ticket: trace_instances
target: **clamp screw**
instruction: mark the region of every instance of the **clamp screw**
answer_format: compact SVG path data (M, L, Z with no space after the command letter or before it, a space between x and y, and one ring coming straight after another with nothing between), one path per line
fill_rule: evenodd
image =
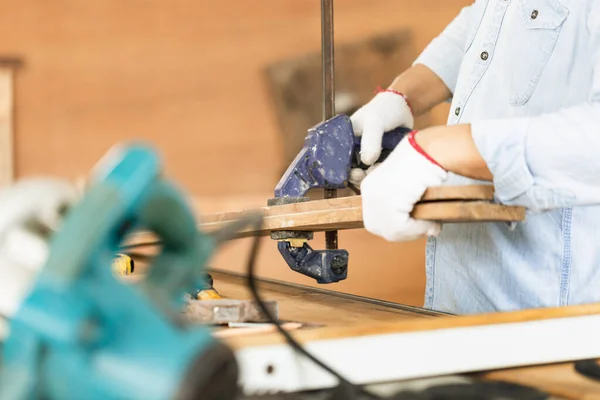
M339 255L336 255L332 258L331 267L334 273L338 274L338 275L343 273L346 269L347 265L345 258Z

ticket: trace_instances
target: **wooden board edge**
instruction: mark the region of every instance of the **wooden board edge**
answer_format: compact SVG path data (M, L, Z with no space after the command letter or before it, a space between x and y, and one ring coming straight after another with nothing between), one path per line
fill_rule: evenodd
M364 227L362 219L362 207L354 205L346 208L317 210L309 212L298 212L287 215L265 215L261 229L257 230L252 227L243 227L232 239L238 239L256 236L268 236L272 231L285 230L290 230L320 232L331 230L341 230L360 229ZM455 201L456 202L437 202L420 204L416 205L411 215L416 219L436 221L442 223L518 222L525 219L525 209L521 207L500 205L492 203ZM213 232L242 217L245 213L233 214L228 219L209 222L202 222L198 225L198 229L207 233ZM134 245L156 241L156 236L149 232L137 232L128 238L127 245ZM210 217L206 219L200 217L200 221L211 221Z
M548 315L544 318L525 318L503 321L493 318L481 324L469 324L436 329L382 332L378 331L362 336L351 336L346 333L342 337L318 339L304 342L304 346L309 353L316 355L334 370L352 382L361 385L461 374L600 358L600 348L595 335L600 328L600 313L578 315L570 311L562 315ZM324 389L335 386L337 382L330 374L315 363L299 362L297 353L286 343L270 343L261 345L233 348L243 373L240 380L244 393L264 391L294 391ZM293 335L297 338L303 336L301 332ZM291 370L296 373L277 373ZM451 320L461 321L462 317ZM557 346L548 344L562 343ZM236 341L226 341L230 344Z
M473 222L519 222L524 220L526 215L526 211L524 207L514 206L508 206L480 201L445 201L441 202L425 203L416 205L411 215L414 219L435 221L443 223L453 223L460 222L464 223Z
M495 190L493 185L460 185L458 186L437 186L428 188L420 202L441 201L460 200L473 201L478 200L493 201Z
M494 187L490 185L465 185L463 186L441 186L428 188L420 203L458 201L492 201L494 198ZM321 199L304 202L262 207L257 210L262 212L266 216L272 216L305 212L311 212L336 208L343 208L360 207L362 204L362 197L357 195L328 199ZM200 215L199 219L204 223L208 223L232 220L251 210L234 210L234 211L215 213Z
M469 327L498 325L534 321L542 321L551 319L570 318L593 315L600 315L600 303L595 304L536 309L462 316L441 316L437 318L418 319L388 323L383 323L367 326L356 325L343 328L321 328L317 330L309 330L298 332L294 337L300 342L308 342L318 340L340 339L354 337L412 332L419 332ZM277 334L251 338L239 338L227 343L234 348L238 348L280 344L285 342L283 338Z

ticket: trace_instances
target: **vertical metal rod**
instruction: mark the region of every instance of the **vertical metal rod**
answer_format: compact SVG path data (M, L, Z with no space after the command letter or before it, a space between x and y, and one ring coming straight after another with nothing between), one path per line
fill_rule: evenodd
M334 29L333 16L334 12L333 5L333 0L321 0L321 18L322 40L322 80L323 120L325 121L331 118L335 115L335 101L334 62ZM334 250L338 248L338 235L337 231L330 231L325 233L326 245L326 249ZM337 197L337 190L333 189L325 189L324 194L324 198L328 199Z
M324 120L327 120L333 117L335 112L335 99L334 66L334 33L333 10L333 0L321 0L322 18L321 17L322 41L322 83L323 107L322 111Z

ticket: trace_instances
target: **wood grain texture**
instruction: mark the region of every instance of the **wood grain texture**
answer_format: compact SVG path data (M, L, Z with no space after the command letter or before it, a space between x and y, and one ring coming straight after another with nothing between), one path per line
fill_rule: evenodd
M494 190L493 186L485 185L467 185L463 186L448 186L432 187L427 190L418 204L420 205L433 203L462 201L467 202L481 202L485 201L489 202L493 200ZM329 211L339 209L362 208L362 196L348 196L333 199L315 200L308 202L303 202L267 207L260 209L265 217L288 215L314 212L319 211ZM247 211L241 210L240 211L226 212L199 216L203 224L233 220L244 214Z
M461 186L437 186L428 188L424 194L420 202L442 201L465 200L473 201L477 200L486 201L493 201L495 191L493 185L463 185Z
M446 223L492 222L519 222L524 220L525 216L525 209L521 207L499 205L485 202L469 201L450 201L446 202L426 203L416 205L411 215L414 219L436 221Z
M261 229L249 226L240 229L233 238L239 239L254 236L265 236L274 231L287 230L321 232L329 230L346 230L363 228L362 207L362 196L350 196L265 207L258 210L263 216ZM493 187L485 185L430 188L424 195L422 201L414 207L412 214L413 218L448 223L499 222L522 221L525 217L525 209L521 207L505 206L489 202L493 197ZM227 224L245 217L251 210L235 211L201 215L199 229L206 232L212 232L224 228ZM134 235L128 240L128 244L138 244L155 240L152 233L141 232Z
M350 196L329 199L267 207L262 208L263 226L259 231L249 226L240 231L237 237L241 238L256 235L268 235L271 231L284 230L318 231L355 229L363 227L362 214L362 196ZM525 210L520 207L504 206L488 202L493 199L494 187L487 185L473 185L469 186L445 186L430 188L425 194L420 203L416 205L412 213L413 218L448 223L516 221L522 221L525 216ZM200 216L202 230L211 231L222 228L226 223L244 217L246 210Z
M352 326L358 326L411 319L434 318L443 314L417 308L408 307L347 295L330 290L321 290L300 285L295 285L278 282L262 280L259 284L259 291L264 300L277 301L279 305L280 320L304 323L308 328L322 326L342 328ZM215 287L224 298L246 300L251 299L251 294L248 289L245 276L232 274L212 270L211 274L215 282Z
M360 326L381 323L386 323L411 319L433 318L449 315L440 312L342 293L331 290L322 289L261 278L257 278L259 292L264 301L277 302L278 311L280 320L303 323L303 329L312 329L324 327L339 327ZM214 286L223 299L236 300L252 300L252 296L249 290L246 275L217 270L209 270L214 280ZM118 277L123 282L129 284L135 284L144 279L145 273L136 273L132 275ZM143 265L141 271L147 270L147 266Z
M362 205L347 206L348 202L337 199L318 201L329 203L331 209L318 209L314 211L294 212L283 214L276 210L277 214L271 216L270 211L280 206L263 209L264 218L262 228L258 230L250 226L239 230L234 238L243 238L253 236L266 236L271 232L280 230L320 232L330 230L363 229ZM415 219L436 221L446 223L499 222L519 221L523 220L525 214L523 209L481 202L440 202L416 205L412 214ZM208 232L215 231L224 227L230 222L243 217L245 212L238 213L226 213L225 215L207 216L207 219L216 218L220 221L200 223L199 229ZM357 196L351 203L358 203L361 199Z
M238 239L256 236L266 236L274 231L287 230L321 232L329 230L345 230L363 228L362 211L362 196L348 196L335 198L263 207L257 210L243 210L200 215L198 228L205 232L213 232L223 228L232 222L243 218L251 212L260 212L263 217L261 229L250 226L243 227L232 238ZM494 204L487 201L493 198L493 187L484 185L474 185L461 187L438 187L430 189L426 192L421 202L414 207L412 215L416 219L436 221L446 223L494 222L522 221L525 216L525 208ZM128 238L126 245L138 245L157 240L152 232L137 232Z

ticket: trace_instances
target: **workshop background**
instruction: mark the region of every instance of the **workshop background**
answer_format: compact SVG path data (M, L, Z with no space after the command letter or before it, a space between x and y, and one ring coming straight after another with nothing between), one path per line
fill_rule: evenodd
M232 211L241 207L263 206L294 153L299 150L307 127L320 121L320 3L316 0L235 0L224 2L201 0L89 0L1 0L0 5L0 59L18 59L21 64L3 63L14 70L14 155L15 177L48 174L76 179L85 175L112 145L130 139L145 139L162 151L168 174L177 180L197 202L199 212ZM452 19L470 0L338 0L335 4L336 70L338 82L338 112L349 112L370 98L378 85L387 86ZM424 241L400 244L389 244L361 230L340 232L340 248L352 248L348 280L326 288L414 305L422 305L424 286ZM260 276L312 285L312 281L288 270L271 239L265 239L258 267ZM241 241L229 244L211 264L215 268L243 271L249 243ZM419 125L445 124L448 108L445 104L419 120Z

